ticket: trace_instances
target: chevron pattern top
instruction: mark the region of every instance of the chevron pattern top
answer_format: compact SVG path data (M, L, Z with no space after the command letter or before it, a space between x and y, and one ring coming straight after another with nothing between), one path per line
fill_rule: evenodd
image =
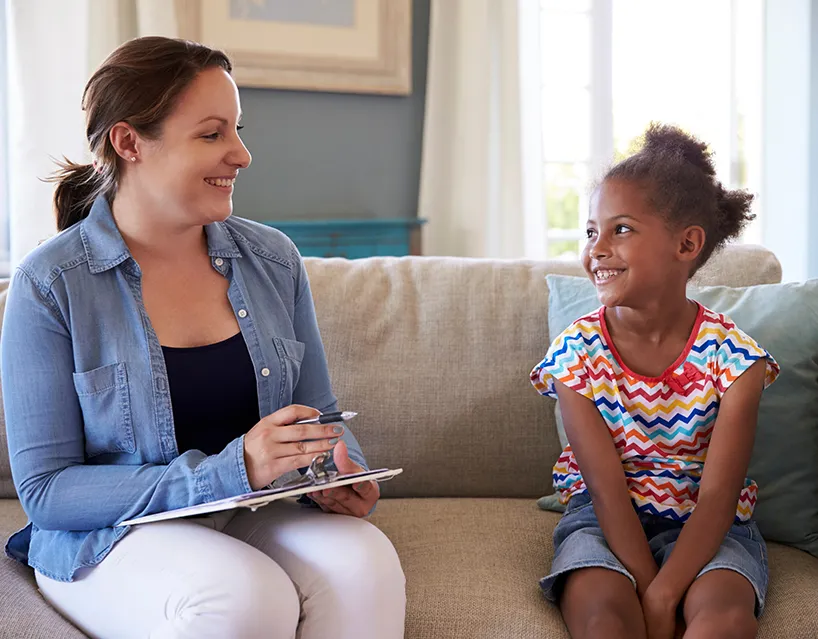
M648 378L630 371L617 352L606 327L604 307L576 321L554 340L545 358L531 372L531 382L541 394L556 398L555 379L595 402L610 432L623 465L631 498L638 510L682 521L687 519L695 507L699 485L721 397L734 381L759 358L767 359L765 389L779 374L779 366L769 354L725 316L699 305L697 317L686 347L674 364L660 377ZM560 456L553 470L553 482L563 504L573 496L587 490L574 455L569 444ZM747 478L737 506L736 521L748 521L751 516L757 499L757 485Z

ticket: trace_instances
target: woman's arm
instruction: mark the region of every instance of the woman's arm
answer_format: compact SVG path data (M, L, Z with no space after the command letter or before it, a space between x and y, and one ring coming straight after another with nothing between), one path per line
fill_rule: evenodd
M612 551L636 580L638 593L642 596L656 575L658 569L649 547L644 531L629 496L625 474L609 430L593 401L570 389L562 383L554 381L559 399L567 436L594 504L594 508L606 540Z
M298 383L293 393L293 403L314 407L323 413L337 411L337 401L332 391L325 353L316 318L313 300L306 270L298 254L299 274L296 281L296 297L293 323L297 341L305 343L305 352L301 365L301 369ZM369 469L359 444L347 426L341 438L346 443L350 459L365 469ZM356 407L342 407L346 410L356 411Z
M762 357L749 368L727 389L722 398L710 442L695 509L685 524L670 556L654 582L654 587L664 599L678 604L700 571L715 555L734 521L739 497L744 484L753 447L760 399L766 376L766 361Z
M74 349L84 347L74 343L52 295L18 269L10 287L2 333L2 384L12 475L23 507L31 521L41 529L88 530L110 527L125 519L241 494L250 490L243 458L243 437L232 441L221 453L209 457L198 451L188 451L166 465L89 465L85 463L85 442L83 418L73 381Z

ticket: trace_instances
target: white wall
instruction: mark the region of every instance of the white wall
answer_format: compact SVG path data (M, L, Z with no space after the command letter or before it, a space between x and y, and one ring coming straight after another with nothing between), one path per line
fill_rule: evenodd
M67 157L76 162L87 161L87 146L84 136L84 115L81 109L81 96L87 77L88 8L85 0L66 2L59 0L12 0L8 3L9 45L9 98L10 212L11 261L14 265L30 250L56 230L52 201L54 185L41 181L56 169L52 158Z
M9 267L8 262L9 256L7 251L8 241L8 207L9 203L8 182L9 173L8 158L7 111L8 96L7 81L7 72L6 5L5 0L0 0L0 276L8 275Z
M762 234L764 245L775 252L782 264L784 281L802 280L811 277L818 277L818 41L818 31L815 27L818 16L818 0L767 0L765 12L765 32L763 178L761 194L763 205Z

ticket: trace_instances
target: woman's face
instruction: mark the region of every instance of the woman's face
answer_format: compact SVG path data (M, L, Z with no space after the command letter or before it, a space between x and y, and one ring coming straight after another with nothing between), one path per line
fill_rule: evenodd
M140 199L145 196L154 210L181 226L202 225L224 220L232 214L233 184L240 169L248 167L252 159L238 134L241 111L238 90L231 76L221 68L211 68L201 72L181 95L175 108L163 123L159 139L154 141L141 140L138 163L132 169L141 192Z

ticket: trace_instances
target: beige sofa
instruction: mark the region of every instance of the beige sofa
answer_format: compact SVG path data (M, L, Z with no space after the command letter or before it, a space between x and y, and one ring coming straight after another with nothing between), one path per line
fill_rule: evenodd
M372 519L393 541L401 557L407 579L408 606L405 637L429 639L466 638L568 638L558 610L542 598L536 582L548 569L552 554L552 531L560 516L538 510L534 499L550 491L550 469L560 451L551 401L537 396L526 377L548 345L546 273L579 274L577 263L417 258L379 258L368 260L307 260L319 319L340 407L361 412L352 426L373 466L404 467L405 473L383 487L384 497ZM767 607L758 636L764 639L815 639L818 635L818 560L803 552L770 543L771 579ZM38 594L31 571L7 559L0 559L0 637L53 639L84 636L49 608ZM780 280L780 267L772 254L755 247L734 247L714 259L697 278L701 283L720 283L738 286ZM4 442L0 442L0 536L4 537L25 522L9 476Z

